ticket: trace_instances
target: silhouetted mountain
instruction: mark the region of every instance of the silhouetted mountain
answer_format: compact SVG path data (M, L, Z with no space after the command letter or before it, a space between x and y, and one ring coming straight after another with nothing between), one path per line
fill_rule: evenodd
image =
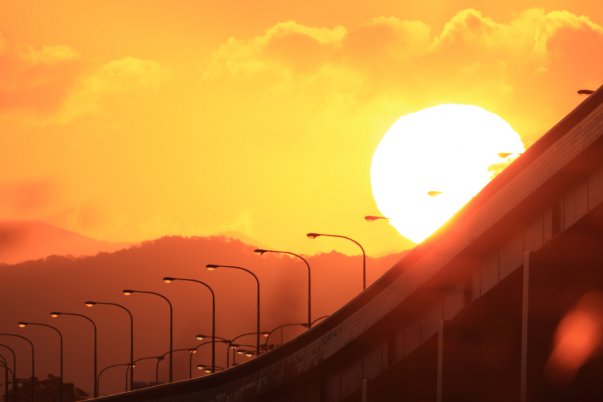
M38 259L53 255L68 255L77 256L94 255L102 251L107 252L114 251L127 247L127 245L96 240L40 221L8 221L0 223L0 263L14 264L19 262Z
M165 354L169 348L168 305L161 298L146 294L122 295L121 289L145 290L161 293L171 300L174 310L174 349L189 348L200 344L195 339L195 334L211 332L211 300L209 291L199 284L188 282L162 283L163 276L197 279L208 283L216 294L216 335L230 339L241 334L255 331L256 309L256 283L248 273L232 269L205 270L205 264L210 263L247 267L258 276L261 286L261 330L266 331L286 323L304 323L307 319L307 269L301 260L286 255L274 254L257 255L253 253L255 247L227 237L166 237L114 252L79 258L58 256L11 265L0 265L0 332L25 333L36 345L36 370L39 377L57 373L58 361L58 339L43 328L17 328L16 323L21 320L53 324L62 330L65 342L65 379L90 392L92 388L92 333L90 325L78 317L49 318L49 312L54 310L83 314L93 319L98 327L99 357L99 370L111 364L127 362L129 355L129 323L127 314L115 307L98 305L92 308L84 307L84 301L91 300L119 303L131 309L135 322L135 358ZM362 261L360 256L348 256L332 252L308 257L312 272L312 318L329 315L360 292L362 281ZM399 254L376 259L367 258L367 277L370 284L401 258ZM124 369L112 369L102 376L101 390L102 394L123 391ZM174 358L174 379L188 378L189 357L187 353L175 353ZM154 381L154 362L148 361L136 366L135 381ZM270 343L289 339L305 330L301 325L275 334ZM194 364L210 362L210 348L204 345L194 357ZM2 337L2 342L10 342L23 357L30 353L22 342ZM217 365L224 366L226 348L220 343L217 347ZM29 366L25 363L18 365L19 376L26 377ZM240 343L255 345L255 336L240 338ZM167 361L161 363L161 379L167 379Z

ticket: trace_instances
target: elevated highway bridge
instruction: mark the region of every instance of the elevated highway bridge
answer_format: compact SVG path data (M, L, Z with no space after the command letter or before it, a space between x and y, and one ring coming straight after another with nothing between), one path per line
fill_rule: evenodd
M414 249L364 292L315 327L284 345L242 365L206 377L152 387L97 399L103 401L187 402L200 401L241 402L264 401L286 402L419 401L603 401L603 358L599 355L592 356L565 382L550 376L548 365L558 325L584 295L603 292L603 89L599 89L562 120L494 180L434 236Z

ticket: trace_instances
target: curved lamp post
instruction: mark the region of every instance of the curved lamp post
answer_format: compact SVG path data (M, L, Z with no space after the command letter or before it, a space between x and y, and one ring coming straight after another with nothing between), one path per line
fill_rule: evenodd
M173 345L173 308L172 304L167 297L159 293L150 291L126 289L121 292L127 296L131 295L135 293L153 295L161 298L168 303L169 309L169 348L170 352L169 377L169 383L173 382L173 361L172 357Z
M346 239L352 242L358 246L361 250L363 258L363 288L362 286L363 292L366 288L366 254L364 249L360 243L353 239L349 237L341 235L334 234L330 234L318 233L311 232L306 235L309 239L314 239L321 236L328 237L332 237Z
M31 349L31 402L35 402L35 351L33 343L27 338L21 335L9 333L0 333L0 336L6 336L19 338L26 341L29 345Z
M185 278L169 277L164 277L163 280L166 283L171 283L175 281L180 281L191 282L199 284L205 287L210 291L212 299L212 367L216 366L215 365L215 337L216 327L215 322L216 324L215 303L215 294L212 288L205 282L194 279Z
M146 357L139 358L135 360L134 361L133 367L134 366L139 362L143 361L148 360L156 359L156 365L155 369L156 379L156 384L159 384L159 365L160 361L164 360L165 356L148 356ZM126 378L128 374L128 370L126 370Z
M56 312L51 312L50 315L53 318L57 318L60 316L71 316L78 317L82 318L86 320L92 325L93 331L93 382L94 398L98 397L98 391L96 382L97 374L97 329L96 325L93 320L86 316L78 313Z
M28 326L37 326L46 327L51 329L56 332L59 337L60 349L60 368L59 397L59 401L63 402L63 337L61 332L55 327L51 325L43 323L31 322L19 322L18 325L20 328L24 328Z
M315 324L315 323L328 317L328 315L324 315L322 316L321 316L313 320L312 323L313 327Z
M173 353L185 351L189 352L189 379L193 378L192 377L192 371L190 368L192 365L192 356L197 353L197 349L193 347L189 348L185 348L175 349L172 351ZM166 355L170 353L169 351L159 356L159 357L163 358L157 362L157 369L158 369L160 361L164 360Z
M308 306L307 307L307 325L309 329L311 326L311 270L309 262L302 256L292 252L288 251L275 250L263 249L257 249L253 251L257 254L262 255L266 253L272 253L287 254L302 260L306 266L307 270L308 278L308 288L307 293L308 291L307 302Z
M189 360L190 367L189 372L192 380L192 372L193 368L192 363L192 356L197 353L200 347L210 344L215 345L215 342L213 338L211 341L203 342L197 345L193 348L195 352L191 352ZM211 372L215 372L214 366L212 363L211 367L212 367ZM203 337L200 339L204 339Z
M270 331L268 331L265 342L264 347L264 348L267 352L268 349L268 343L270 338L273 333L280 329L292 326L301 326L305 328L309 327L308 323L287 323L289 324L284 324L276 327L274 328Z
M116 364L110 365L104 368L100 371L96 380L96 388L100 390L100 380L103 373L112 368L124 366L130 368L132 364L130 363L119 363L121 364ZM125 387L125 391L127 391L127 387L128 383L126 379ZM126 368L126 376L127 374L128 368L127 370Z
M84 306L91 308L97 305L102 305L113 306L118 308L124 311L128 314L130 322L130 365L133 365L134 347L134 323L133 316L130 310L124 306L120 304L110 302L90 301L86 301ZM130 379L130 389L133 389L134 377L134 369L132 368Z
M364 216L364 218L366 221L370 222L378 220L389 220L389 218L388 217L372 215L368 215Z
M226 368L230 368L230 348L235 349L239 347L241 345L236 344L235 342L239 339L246 336L254 335L257 333L255 332L251 332L247 333L241 334L229 340L225 340L226 343L228 343L227 351L226 360L227 363ZM257 332L258 338L259 341L259 336L260 334L265 337L269 336L267 332ZM256 350L256 356L259 356L259 353L257 353L257 348Z
M199 370L203 371L207 374L213 373L214 371L206 365L203 364L199 364L195 367ZM216 366L216 370L220 371L225 369L223 368L225 367L218 366Z
M251 275L255 279L257 286L257 304L256 341L256 350L259 357L260 351L260 283L258 278L253 272L246 268L238 266L224 265L211 264L207 264L206 267L210 272L218 268L230 269L234 269L244 271Z
M227 345L227 347L230 347L230 343L231 341L222 337L218 336L215 337L209 336L202 334L197 334L195 337L196 340L202 341L206 339L211 339L210 341L201 343L202 344L197 345L196 349L206 344L213 344L214 342L218 342L223 343ZM254 334L256 333L251 333Z
M4 367L5 371L5 401L9 401L9 383L12 383L12 389L15 398L16 396L16 383L15 378L16 380L15 371L10 368L6 359L3 355L0 354L0 367ZM9 381L9 376L12 377L12 381Z
M9 387L8 389L9 381L9 371L12 378L12 387L13 399L16 398L16 355L13 349L6 345L0 344L3 347L7 349L11 353L13 360L12 369L8 368L8 363L4 356L0 354L0 356L4 362L5 372L5 395L6 401L8 401L9 395Z

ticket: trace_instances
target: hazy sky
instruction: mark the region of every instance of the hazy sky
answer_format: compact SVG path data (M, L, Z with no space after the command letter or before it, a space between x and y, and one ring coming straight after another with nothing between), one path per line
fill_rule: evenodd
M369 171L372 154L385 131L399 116L442 103L475 103L501 116L518 131L528 146L584 99L575 94L580 87L596 89L603 81L603 5L592 0L552 1L333 1L110 1L22 1L0 2L0 220L41 220L97 238L112 241L140 241L170 234L199 235L238 233L271 247L309 253L333 248L355 254L354 246L331 239L307 240L304 235L308 230L345 234L361 241L372 255L410 246L386 222L365 223L362 216L378 213L370 190Z

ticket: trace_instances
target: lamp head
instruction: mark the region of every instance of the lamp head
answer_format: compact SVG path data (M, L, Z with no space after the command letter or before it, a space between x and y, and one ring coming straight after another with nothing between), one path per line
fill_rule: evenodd
M51 312L50 315L53 318L57 318L63 313L57 312Z
M197 349L191 348L190 350L189 348L189 353L194 354L198 353L197 352Z
M201 364L200 364L195 367L199 370L203 370L205 369L205 365Z
M210 368L206 368L202 370L207 374L209 374L213 372L214 371Z
M266 338L267 338L272 334L269 332L261 332L261 335Z
M254 252L255 254L262 255L269 251L268 250L262 249L255 249Z
M214 264L208 264L207 263L206 268L208 271L212 271L219 267L218 265Z
M246 351L245 354L246 357L252 357L253 355L254 354L250 351Z
M195 339L201 341L203 341L206 337L206 335L200 334L199 334L195 336Z
M124 289L126 290L122 290L122 292L125 296L129 296L134 293L136 292L134 290Z
M85 304L85 306L90 308L96 305L97 303L93 301L87 301L83 304Z
M165 359L165 356L157 356L157 358L160 362L161 361Z
M29 324L26 322L19 322L18 325L18 327L23 328L24 328Z
M370 222L382 219L388 220L389 218L382 216L368 215L363 218L367 221Z
M310 232L312 233L307 233L306 236L311 239L315 239L315 238L320 236L320 234L318 233L314 233Z
M434 197L439 195L442 194L442 191L434 190L430 190L432 191L428 191L427 193L430 197Z
M164 283L168 284L174 281L176 279L172 277L165 277L162 279Z

